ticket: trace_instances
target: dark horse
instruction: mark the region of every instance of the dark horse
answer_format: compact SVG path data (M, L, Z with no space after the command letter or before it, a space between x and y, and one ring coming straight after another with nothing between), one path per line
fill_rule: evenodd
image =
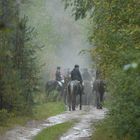
M103 80L97 79L96 79L93 84L93 92L95 92L95 101L97 109L102 109L102 105L105 91L105 82Z
M55 80L49 80L51 81L47 81L45 88L46 93L49 95L52 91L57 90L59 93L60 91L61 97L63 93L63 83Z
M85 80L84 81L84 89L83 102L84 105L89 105L93 104L93 96L92 91L93 83L91 81Z
M67 94L68 90L67 90L69 82L71 81L71 78L69 76L65 76L64 79L63 93L63 97L65 105L67 104Z
M67 91L68 89L67 93L67 95L68 93L67 98L69 109L70 112L72 110L70 109L75 110L76 102L76 96L79 95L80 97L80 111L82 108L82 86L80 82L76 80L72 81L71 80L68 84L68 88Z

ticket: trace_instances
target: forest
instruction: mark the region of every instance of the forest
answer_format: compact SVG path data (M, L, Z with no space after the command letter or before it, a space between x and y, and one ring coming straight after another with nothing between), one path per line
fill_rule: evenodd
M97 125L97 130L93 139L98 140L140 140L140 60L140 0L62 0L63 7L70 12L72 18L86 27L86 31L81 30L80 34L84 34L90 45L86 49L85 53L90 52L91 59L90 67L93 67L99 70L101 74L100 78L105 79L107 86L107 100L105 104L109 111L106 118ZM63 63L60 57L62 52L60 52L62 43L65 35L60 36L58 32L55 30L53 21L46 8L45 0L40 1L36 0L1 0L0 3L0 125L4 125L10 116L31 116L33 113L33 109L35 105L41 102L44 102L45 93L44 92L44 87L46 80L50 79L52 74L49 72L54 69L58 62ZM80 43L76 46L83 44L83 42Z

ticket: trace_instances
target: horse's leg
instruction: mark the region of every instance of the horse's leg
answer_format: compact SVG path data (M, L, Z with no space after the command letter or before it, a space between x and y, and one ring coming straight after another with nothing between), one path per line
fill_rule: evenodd
M96 91L96 108L99 109L100 105L100 98L99 100L100 96L99 98L99 93L100 92Z
M72 97L72 110L75 110L76 100L76 96L73 92Z
M100 93L100 109L102 109L103 97L103 93Z
M69 98L69 111L71 111L72 102L71 95Z
M66 101L66 94L67 94L65 89L64 88L63 96L64 104L66 105L67 104Z
M82 110L82 93L80 93L80 110Z
M68 99L67 98L68 103L69 111L71 111L71 98L69 93L67 97Z
M68 93L67 98L68 103L69 111L71 111L71 92L70 87L68 87L67 92Z

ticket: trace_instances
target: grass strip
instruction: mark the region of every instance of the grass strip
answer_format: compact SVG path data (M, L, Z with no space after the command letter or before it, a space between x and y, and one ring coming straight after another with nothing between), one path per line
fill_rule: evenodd
M33 140L58 140L62 134L68 131L68 129L69 129L73 126L74 122L66 122L64 123L55 125L42 130L37 136L35 136Z

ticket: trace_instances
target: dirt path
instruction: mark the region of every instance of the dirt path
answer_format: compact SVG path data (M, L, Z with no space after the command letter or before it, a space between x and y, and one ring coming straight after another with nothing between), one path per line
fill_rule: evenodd
M95 122L96 122L101 119L103 119L105 115L106 109L100 110L98 110L92 107L88 107L90 108L85 108L85 112L82 114L81 114L79 119L80 119L79 123L75 124L76 125L67 132L68 133L63 134L63 136L59 139L62 140L89 140L91 135L92 135L93 131L92 133L93 129L91 129L91 127L94 123Z
M78 120L78 123L60 138L60 140L80 140L84 139L85 140L91 136L91 125L95 122L99 120L104 118L106 110L107 109L99 110L98 110L92 107L83 107L83 109L82 111L76 110L78 111L71 111L73 112L66 111L65 113L52 117L48 118L48 119L41 122L32 121L28 123L25 127L18 126L15 128L9 131L3 136L0 137L0 140L30 140L43 129L48 127L51 126L65 122L69 120L76 119Z

